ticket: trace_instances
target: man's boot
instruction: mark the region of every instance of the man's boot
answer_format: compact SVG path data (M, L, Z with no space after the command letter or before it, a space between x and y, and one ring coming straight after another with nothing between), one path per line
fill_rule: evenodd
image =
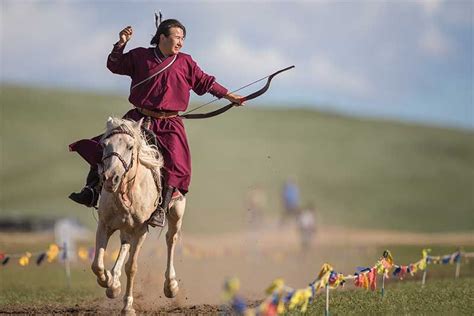
M148 221L148 225L149 225L153 227L164 227L165 224L166 214L174 192L174 187L164 185L163 189L161 203L154 212L153 212Z
M80 204L84 205L88 207L96 207L98 200L101 188L99 186L100 178L98 172L96 168L91 167L86 180L86 184L84 188L78 193L71 193L69 196L70 199Z

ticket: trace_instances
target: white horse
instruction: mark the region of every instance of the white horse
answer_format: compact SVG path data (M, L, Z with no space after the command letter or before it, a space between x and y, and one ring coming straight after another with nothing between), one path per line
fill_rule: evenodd
M133 307L133 288L134 280L137 270L137 262L139 253L147 234L147 221L159 203L161 194L160 169L163 165L163 159L156 147L147 144L141 132L141 122L136 122L114 118L108 118L106 131L100 142L103 147L102 165L100 171L103 181L103 187L99 204L99 220L96 235L96 253L91 267L97 278L98 284L106 289L106 295L110 298L115 298L119 295L121 290L120 277L123 264L128 254L129 256L125 268L127 283L122 313L132 315L136 313ZM164 293L169 298L176 296L179 289L173 262L174 250L182 224L186 201L184 195L172 200L167 216L168 230L166 235L167 249L167 266L165 274ZM121 248L115 263L111 271L104 269L104 256L109 238L116 230L120 231Z

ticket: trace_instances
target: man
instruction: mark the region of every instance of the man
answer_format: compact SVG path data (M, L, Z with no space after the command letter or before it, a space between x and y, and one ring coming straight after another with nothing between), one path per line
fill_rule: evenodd
M316 206L312 203L306 207L301 209L302 210L298 213L297 222L300 233L301 246L301 250L304 252L308 251L311 247L313 237L316 232Z
M209 93L219 98L224 98L238 105L242 105L242 97L228 92L228 90L216 82L215 78L203 72L191 56L180 52L183 46L186 34L186 28L180 22L174 19L169 19L160 23L156 33L150 42L154 47L147 48L139 47L124 54L123 51L133 32L131 25L125 28L119 33L119 40L114 46L112 52L108 55L107 68L113 73L128 76L132 78L129 101L136 107L126 113L124 118L131 119L137 121L144 117L148 124L147 128L155 134L159 148L164 157L163 184L161 204L149 219L148 224L154 227L158 226L163 227L165 222L165 215L174 191L178 190L182 195L187 194L191 176L191 158L184 127L182 119L176 114L187 109L191 90L200 95ZM99 145L100 135L90 140L82 140L70 145L70 151L76 151L91 164L91 169L87 178L86 185L80 193L71 193L70 198L79 203L90 207L96 206L100 189L98 188L99 178L97 167L102 155Z
M288 221L288 219L294 219L299 211L300 205L300 196L299 189L294 178L291 177L286 180L283 187L282 194L284 206L285 209L280 222L281 225Z

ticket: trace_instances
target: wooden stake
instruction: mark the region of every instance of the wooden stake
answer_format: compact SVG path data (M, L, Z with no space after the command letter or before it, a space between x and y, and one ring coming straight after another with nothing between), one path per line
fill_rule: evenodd
M456 279L458 279L460 274L461 260L460 261L461 257L456 263L455 278Z
M382 279L382 283L381 294L383 300L384 297L384 291L385 279L386 275L384 271Z
M69 289L71 286L71 279L70 264L68 256L68 251L67 244L68 243L64 242L63 247L63 257L65 269L66 276L67 286Z
M329 287L330 286L326 285L326 303L325 312L325 316L329 316Z
M422 287L426 286L425 285L427 270L427 265L423 273L422 282Z

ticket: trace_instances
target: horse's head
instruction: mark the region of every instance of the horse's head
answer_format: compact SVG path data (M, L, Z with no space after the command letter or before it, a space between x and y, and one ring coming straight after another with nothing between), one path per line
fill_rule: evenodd
M137 160L138 148L140 144L140 129L141 121L137 122L114 118L108 118L106 130L100 142L103 150L101 173L104 189L110 192L116 192L120 184L127 174L133 167Z

